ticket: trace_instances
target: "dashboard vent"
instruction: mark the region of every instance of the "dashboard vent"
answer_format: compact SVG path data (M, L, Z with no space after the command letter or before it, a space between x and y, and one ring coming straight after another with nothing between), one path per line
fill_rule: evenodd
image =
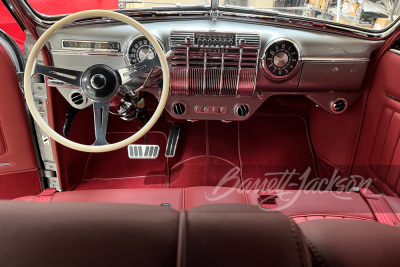
M181 102L177 102L172 105L172 107L173 113L177 116L182 117L186 115L187 113L187 105L185 103Z
M250 109L249 105L245 104L240 104L236 106L235 113L239 118L243 118L247 117L250 113Z
M72 92L70 95L70 100L75 106L80 107L81 107L86 104L86 97L84 97L81 93L77 92Z
M341 98L334 100L331 106L331 110L336 114L338 114L342 113L346 110L347 106L347 102L346 99L342 98Z
M171 94L176 95L196 95L219 96L252 96L254 92L257 70L260 45L260 36L256 33L221 33L207 32L195 33L191 32L171 31L170 47L175 55L171 62ZM240 40L244 40L244 43L239 45ZM233 45L228 44L234 39Z

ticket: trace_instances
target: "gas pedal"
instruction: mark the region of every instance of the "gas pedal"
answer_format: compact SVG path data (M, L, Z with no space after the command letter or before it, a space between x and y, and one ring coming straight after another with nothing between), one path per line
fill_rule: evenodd
M178 126L172 126L168 137L167 145L165 155L167 157L174 157L176 150L180 132L180 127Z
M160 149L158 145L141 145L133 144L128 146L128 155L130 159L155 159L158 157Z

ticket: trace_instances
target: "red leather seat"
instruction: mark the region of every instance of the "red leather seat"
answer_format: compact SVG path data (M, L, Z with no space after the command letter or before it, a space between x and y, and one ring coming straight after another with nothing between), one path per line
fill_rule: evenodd
M298 224L307 239L308 244L313 257L314 266L332 266L351 267L358 266L379 267L383 266L388 267L396 267L400 266L400 253L397 252L400 245L400 227L386 225L375 222L370 222L355 220L317 220Z
M38 203L3 201L0 205L0 258L1 266L39 266L54 265L62 267L73 266L178 266L182 267L211 266L295 266L304 267L311 266L311 258L304 237L299 228L289 217L281 213L272 211L265 212L253 206L233 204L213 205L204 206L178 212L169 208L144 205L135 205L100 203Z
M0 201L0 258L1 266L57 266L61 267L80 266L171 266L176 266L179 219L179 215L176 211L163 207L102 203L37 203L6 201Z
M180 262L179 266L203 267L208 266L278 266L282 267L305 266L311 266L311 261L307 245L303 235L292 219L281 213L270 210L264 212L256 206L235 204L221 204L217 205L198 206L187 211L181 210L181 238L183 250L178 258Z
M239 189L226 187L206 187L176 188L123 189L90 190L58 192L50 196L46 196L46 201L57 202L67 202L71 201L80 202L99 202L159 205L170 205L174 210L188 209L199 206L208 204L235 203L255 205L260 205L260 200L258 196L258 191L244 191ZM376 221L375 216L368 203L359 193L349 192L342 193L326 191L301 191L287 190L278 192L275 209L291 216L297 222L319 219L327 219L335 218L354 219ZM397 225L400 221L400 199L392 197L382 197L384 201L387 210L391 211L391 220ZM22 201L43 201L41 196L30 196L16 199Z

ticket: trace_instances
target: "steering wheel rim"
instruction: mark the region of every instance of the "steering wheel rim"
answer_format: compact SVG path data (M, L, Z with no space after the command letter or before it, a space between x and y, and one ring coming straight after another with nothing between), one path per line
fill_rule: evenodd
M154 125L158 120L164 110L167 100L169 92L169 71L168 64L163 51L160 45L154 36L149 32L137 21L123 14L105 10L88 10L69 15L55 23L48 29L42 35L35 44L27 60L24 78L24 89L26 102L29 110L39 127L51 138L57 142L72 149L85 152L96 153L112 151L125 147L135 142L144 136ZM159 103L153 115L147 123L137 132L128 138L116 143L97 146L93 145L85 145L69 140L56 132L46 123L35 106L31 85L31 78L33 73L34 65L37 56L47 40L51 37L52 34L67 24L89 17L108 17L125 23L133 27L143 34L150 42L156 51L160 63L163 75L163 87Z

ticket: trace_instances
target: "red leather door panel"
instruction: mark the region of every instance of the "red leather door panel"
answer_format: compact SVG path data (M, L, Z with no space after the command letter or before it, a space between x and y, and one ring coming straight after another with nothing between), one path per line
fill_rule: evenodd
M0 156L5 154L6 152L6 146L5 142L4 135L1 124L0 122Z
M379 63L376 70L371 88L366 110L363 127L353 173L368 178L372 178L375 185L387 195L396 196L400 195L400 145L399 141L400 135L400 99L400 77L398 71L400 68L400 55L388 50Z
M39 193L42 190L38 173L38 168L24 104L18 82L14 65L6 49L0 44L0 76L1 80L0 89L0 181L0 199L10 199L21 196Z

